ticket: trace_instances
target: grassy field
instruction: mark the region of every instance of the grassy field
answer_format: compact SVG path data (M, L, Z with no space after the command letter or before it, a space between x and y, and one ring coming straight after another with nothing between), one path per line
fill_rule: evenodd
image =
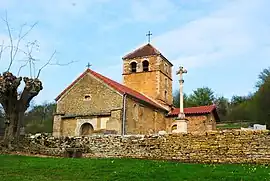
M74 180L79 181L94 180L101 181L105 180L118 181L131 181L135 180L140 181L179 181L183 180L196 181L200 181L205 180L210 181L215 180L240 181L240 180L257 181L270 180L270 169L265 166L253 165L230 165L226 164L220 165L188 164L174 162L126 159L88 159L48 158L44 158L20 156L16 156L0 155L0 180L5 181L70 181Z
M243 122L245 123L225 123L217 124L217 129L222 129L220 130L225 129L240 129L241 127L246 128L251 124L247 122Z

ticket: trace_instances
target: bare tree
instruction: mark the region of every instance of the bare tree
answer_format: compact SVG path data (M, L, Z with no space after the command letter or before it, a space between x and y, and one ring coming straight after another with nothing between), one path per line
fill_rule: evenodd
M26 32L22 33L26 25L27 24L23 24L20 29L18 37L16 40L13 38L12 33L6 13L6 17L2 19L6 25L8 33L9 41L9 45L5 46L4 41L2 43L0 50L0 61L3 57L3 53L8 50L9 58L9 62L7 70L2 74L0 74L0 103L4 109L5 115L5 124L6 126L5 131L4 142L6 146L10 147L14 140L18 140L20 134L20 130L25 112L29 106L32 99L39 94L39 93L43 88L42 83L39 79L42 70L49 65L62 65L57 62L52 64L52 60L55 55L56 51L53 52L53 53L45 63L38 70L37 76L35 76L35 70L37 59L33 58L32 53L34 47L38 45L36 41L27 43L26 50L21 49L20 44L22 41L31 31L37 24L36 22L28 28ZM19 51L26 56L25 63L20 66L18 72L18 76L15 76L11 71L12 66ZM24 67L29 66L30 72L30 77L20 77L19 74ZM24 83L24 87L22 91L18 91L18 88L21 84L22 79ZM67 63L68 65L74 61Z

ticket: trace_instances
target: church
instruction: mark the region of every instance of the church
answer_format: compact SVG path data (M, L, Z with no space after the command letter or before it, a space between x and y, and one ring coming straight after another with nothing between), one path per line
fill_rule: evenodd
M173 65L162 53L149 43L147 43L123 57L123 69L122 76L123 80L122 84L100 74L89 68L88 68L73 82L56 97L57 109L54 116L53 131L53 135L57 137L62 136L84 136L97 133L106 134L132 135L133 134L155 134L160 131L173 132L177 127L177 119L180 109L173 106L172 79L172 69ZM207 105L205 106L184 108L186 127L184 132L191 133L202 133L216 129L216 123L219 119L215 105Z

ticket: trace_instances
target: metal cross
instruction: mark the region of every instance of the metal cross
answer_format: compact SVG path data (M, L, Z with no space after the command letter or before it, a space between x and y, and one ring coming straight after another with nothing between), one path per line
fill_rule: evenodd
M93 65L88 62L88 64L86 66L88 69Z
M150 31L145 35L148 36L148 43L150 43L150 41L152 33Z

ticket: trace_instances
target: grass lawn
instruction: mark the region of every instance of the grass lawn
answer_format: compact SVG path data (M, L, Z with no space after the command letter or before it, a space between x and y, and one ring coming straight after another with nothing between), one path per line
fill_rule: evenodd
M264 166L254 165L227 165L229 164L217 165L191 164L186 164L174 162L127 159L92 159L84 158L80 159L58 158L44 158L20 156L0 155L0 181L41 181L45 180L58 181L64 180L69 181L95 180L100 181L107 180L116 181L131 181L135 180L142 181L162 180L167 181L177 181L184 180L195 181L208 180L206 181L216 180L239 181L241 180L256 181L270 180L270 169Z
M246 128L248 127L250 123L246 123L246 122L244 123L225 123L217 124L217 128L220 129L240 129L242 127Z

